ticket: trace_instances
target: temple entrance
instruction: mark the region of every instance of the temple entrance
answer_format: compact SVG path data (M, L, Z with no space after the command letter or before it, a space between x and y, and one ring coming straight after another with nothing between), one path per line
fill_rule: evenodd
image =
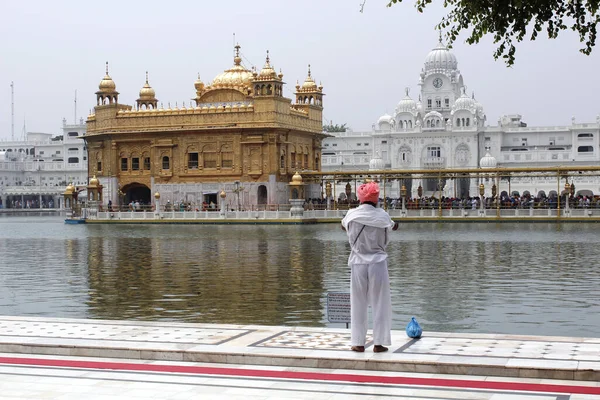
M131 203L139 203L140 206L151 206L152 202L150 189L146 185L139 183L131 183L121 188L122 195L120 197L121 206L127 206Z
M266 205L268 202L267 189L265 185L261 185L258 187L257 196L257 204L260 205Z
M454 179L456 183L455 188L455 197L462 199L466 199L470 197L469 196L470 181L469 177L461 176Z

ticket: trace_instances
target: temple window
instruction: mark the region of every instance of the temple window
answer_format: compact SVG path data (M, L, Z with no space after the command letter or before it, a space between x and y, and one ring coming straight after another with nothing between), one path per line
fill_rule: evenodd
M296 155L295 153L291 153L290 155L291 167L292 169L296 168Z
M151 166L150 161L150 157L144 157L143 164L143 169L146 170L150 170Z
M140 166L139 157L133 157L132 160L132 170L136 171L140 169Z
M163 170L167 170L170 169L170 161L168 156L163 156L162 159L162 168Z
M126 158L121 158L121 171L127 171L128 169L128 159Z
M199 161L199 156L197 152L191 152L193 153L188 153L188 169L198 169Z
M203 164L204 168L216 168L217 166L217 153L215 152L207 152L203 153Z
M102 171L102 163L103 162L99 161L97 163L97 171Z
M222 152L221 155L221 167L224 168L232 168L233 166L233 162L234 156L233 152Z
M429 108L429 110L432 106L432 99L427 99L427 108Z
M308 169L308 154L304 154L304 169Z

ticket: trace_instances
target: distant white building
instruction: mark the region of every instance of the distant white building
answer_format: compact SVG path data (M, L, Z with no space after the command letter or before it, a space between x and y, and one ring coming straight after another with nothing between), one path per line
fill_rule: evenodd
M330 133L333 137L324 139L322 154L322 171L364 170L373 169L372 160L386 169L425 169L497 167L536 167L566 165L597 165L600 160L599 136L600 115L595 122L579 123L572 119L571 125L561 126L528 127L520 115L505 115L499 119L497 126L486 125L487 119L482 105L475 98L474 94L467 95L466 87L455 56L441 41L427 56L419 76L420 94L413 100L407 88L404 96L397 105L393 115L382 115L368 132L348 132ZM477 182L471 178L442 184L444 195L454 197L478 196ZM542 190L546 193L557 189L555 180L512 181L512 189L518 191L528 190L534 195ZM440 181L432 179L415 180L408 189L410 197L417 197L417 186L422 185L424 195L430 195L439 190ZM600 179L582 177L574 180L578 192L600 194ZM398 182L390 188L389 196L399 196Z
M2 208L62 208L62 195L68 183L76 185L87 185L87 151L83 137L86 127L82 119L79 124L68 124L63 118L62 135L58 136L47 133L27 132L25 140L17 141L0 141L0 200Z

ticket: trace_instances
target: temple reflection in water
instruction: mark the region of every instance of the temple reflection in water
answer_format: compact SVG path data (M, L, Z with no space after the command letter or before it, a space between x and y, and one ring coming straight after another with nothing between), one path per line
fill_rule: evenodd
M89 305L96 318L112 318L116 315L126 318L163 318L201 322L286 324L297 323L312 325L319 324L324 319L320 298L323 293L323 263L324 245L303 234L303 229L285 228L284 237L277 239L265 232L266 228L257 227L251 237L225 226L205 228L203 235L184 236L176 226L169 230L174 236L166 235L164 229L155 226L149 230L162 230L160 237L144 236L140 237L90 238L89 271L90 296ZM306 263L306 252L310 252L310 263Z

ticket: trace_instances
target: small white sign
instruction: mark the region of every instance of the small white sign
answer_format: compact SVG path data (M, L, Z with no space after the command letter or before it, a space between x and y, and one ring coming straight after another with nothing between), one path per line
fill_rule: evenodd
M329 322L346 323L351 323L351 316L350 293L336 292L329 292L327 295L327 316Z

